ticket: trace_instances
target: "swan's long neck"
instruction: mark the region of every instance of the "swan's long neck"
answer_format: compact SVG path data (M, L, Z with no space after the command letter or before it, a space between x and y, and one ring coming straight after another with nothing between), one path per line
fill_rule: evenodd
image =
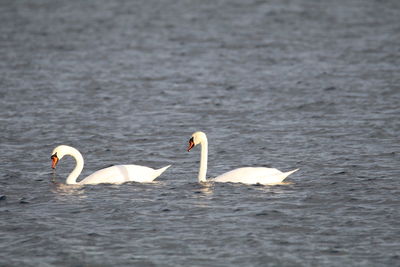
M75 159L76 163L76 165L74 169L69 175L66 181L66 184L77 184L77 182L76 181L83 169L84 163L83 157L79 151L73 148L65 154L72 156Z
M201 155L199 172L198 177L199 182L206 182L207 165L208 159L208 142L206 138L204 138L201 143Z

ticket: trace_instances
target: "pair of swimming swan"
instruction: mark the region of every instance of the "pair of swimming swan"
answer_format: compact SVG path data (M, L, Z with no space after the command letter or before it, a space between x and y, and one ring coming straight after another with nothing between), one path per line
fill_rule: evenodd
M109 183L118 184L131 181L145 183L154 181L158 177L167 169L172 165L169 165L159 169L153 169L145 166L135 165L117 165L97 171L80 181L76 181L83 169L84 163L83 157L79 151L71 146L61 145L54 149L51 157L52 161L52 168L54 169L60 160L66 155L72 156L76 161L76 165L74 169L69 175L66 180L66 184L92 184ZM282 182L288 176L298 170L297 169L284 173L274 168L256 167L245 167L231 170L211 180L215 182L226 182L250 184L274 184ZM208 141L205 133L201 132L194 132L189 141L188 152L195 146L201 144L201 154L200 167L198 177L198 182L206 182L207 163L208 151Z

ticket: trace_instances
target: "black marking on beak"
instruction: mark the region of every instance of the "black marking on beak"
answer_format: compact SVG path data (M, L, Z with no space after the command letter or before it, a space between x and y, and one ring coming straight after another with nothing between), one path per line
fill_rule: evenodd
M191 139L190 138L187 150L188 152L195 146L194 141L192 136Z

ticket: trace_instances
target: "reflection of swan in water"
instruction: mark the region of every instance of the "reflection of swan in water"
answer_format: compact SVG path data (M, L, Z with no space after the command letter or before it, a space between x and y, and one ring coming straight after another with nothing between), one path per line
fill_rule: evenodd
M239 168L225 173L211 180L217 182L229 182L233 183L256 184L275 184L280 183L288 176L293 173L299 169L297 169L284 173L274 168L256 167L246 167L242 168ZM201 145L201 154L200 167L198 177L199 182L206 182L207 163L208 151L208 143L207 138L205 133L201 132L195 132L189 141L188 152L195 146L199 144Z
M144 183L153 181L165 171L171 165L155 170L146 166L132 165L117 165L99 170L78 182L76 181L83 169L84 163L83 157L79 151L71 146L61 145L54 149L51 157L52 161L52 168L54 169L59 161L66 155L72 156L76 161L76 166L72 172L71 172L66 180L66 184L92 184L109 183L118 184L131 181Z
M77 184L75 185L70 185L53 181L53 182L51 186L51 190L58 195L65 196L65 195L72 196L77 196L81 199L82 199L87 197L85 193L85 187L83 187Z
M206 184L200 188L199 191L200 192L201 192L203 196L209 196L213 195L214 191L214 187L211 185Z

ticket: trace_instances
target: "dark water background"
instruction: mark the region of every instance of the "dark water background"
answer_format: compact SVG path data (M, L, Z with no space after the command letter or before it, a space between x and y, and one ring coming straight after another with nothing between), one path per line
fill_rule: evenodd
M321 1L307 0L237 1L77 1L44 0L26 1L3 0L0 4L0 266L109 266L113 265L168 266L400 266L400 141L400 1L356 0ZM72 145L81 151L85 159L84 175L113 164L139 164L155 167L174 164L155 184L100 185L77 188L62 185L75 164L71 158L62 160L57 171L57 184L51 183L50 152L58 144ZM286 171L296 168L301 170L287 178L289 184L276 186L249 186L237 184L200 185L196 182L200 149L185 151L189 136L198 129L208 133L210 148L208 178L240 166L270 166Z

